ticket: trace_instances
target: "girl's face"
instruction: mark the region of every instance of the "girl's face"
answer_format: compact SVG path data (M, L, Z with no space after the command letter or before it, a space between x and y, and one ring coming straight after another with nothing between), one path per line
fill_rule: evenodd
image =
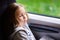
M15 16L18 22L27 22L27 17L26 12L24 8L25 7L20 7L16 10L15 15Z

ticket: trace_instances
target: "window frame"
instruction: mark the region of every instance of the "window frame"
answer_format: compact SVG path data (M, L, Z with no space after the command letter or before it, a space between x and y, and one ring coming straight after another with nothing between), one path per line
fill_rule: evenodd
M46 25L55 27L60 28L60 19L58 18L45 16L44 15L40 15L29 13L28 12L29 19L28 23L33 23Z

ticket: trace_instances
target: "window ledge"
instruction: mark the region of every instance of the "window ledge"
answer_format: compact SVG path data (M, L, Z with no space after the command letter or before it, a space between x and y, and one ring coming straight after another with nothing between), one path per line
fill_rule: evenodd
M34 23L46 25L56 27L60 28L60 19L51 17L48 17L40 15L32 14L28 13L29 19L29 23Z

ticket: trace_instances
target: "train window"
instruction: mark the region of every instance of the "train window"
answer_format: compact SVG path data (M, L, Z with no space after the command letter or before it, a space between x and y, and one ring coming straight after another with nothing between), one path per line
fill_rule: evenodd
M60 1L60 0L15 0L18 2L16 3L21 3L25 6L27 11L29 12L33 12L33 13L46 15L56 17L60 17L60 3L59 5Z
M33 14L28 14L29 18L28 24L29 22L29 27L30 27L33 33L37 40L41 37L45 35L48 35L58 40L60 40L60 35L59 37L60 33L60 18L59 20L60 16L60 3L59 5L60 1L60 0L16 0L16 2L20 4L20 3L24 5L26 9L27 13L28 12ZM57 18L52 18L54 17L59 17ZM51 17L46 17L49 16ZM36 14L37 14L37 15L36 16ZM45 16L42 16L43 15Z

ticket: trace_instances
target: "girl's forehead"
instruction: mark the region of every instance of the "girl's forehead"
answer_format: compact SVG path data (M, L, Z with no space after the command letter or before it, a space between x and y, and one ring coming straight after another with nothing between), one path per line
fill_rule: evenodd
M17 12L17 14L25 14L26 12L24 8L25 7L20 7L16 10Z
M24 7L19 7L18 10L22 12L23 11L25 11Z
M24 9L24 7L22 6L17 7L20 9Z

